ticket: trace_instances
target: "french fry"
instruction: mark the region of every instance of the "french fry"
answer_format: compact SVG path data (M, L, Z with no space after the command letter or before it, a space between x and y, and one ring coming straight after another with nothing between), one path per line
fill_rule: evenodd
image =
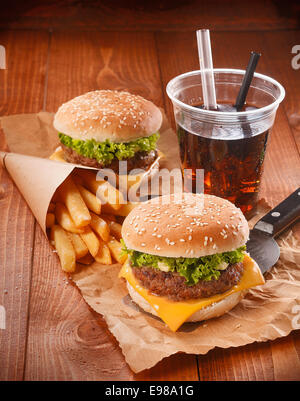
M47 213L46 218L46 228L51 228L55 223L55 215L52 213Z
M104 180L96 180L96 172L88 170L81 170L77 172L76 177L78 176L83 179L83 183L82 185L86 186L89 190L95 194L96 194L98 187L101 182L104 182Z
M121 264L125 263L127 256L126 254L122 254L122 246L120 242L115 238L111 236L107 244L111 252L111 253L116 261Z
M101 217L91 212L91 222L90 224L93 230L101 237L103 241L107 242L109 239L110 231L108 223Z
M103 214L103 212L101 216L105 221L109 222L110 221L116 221L116 219L115 215L111 214Z
M71 216L76 226L80 228L88 225L91 221L91 217L88 209L77 187L70 176L59 186L59 193Z
M48 158L51 160L57 161L61 162L66 163L66 159L65 161L63 154L63 150L60 148L59 148Z
M75 233L79 234L84 233L84 229L76 227L65 205L59 202L57 202L55 208L55 216L58 223L66 230Z
M121 192L113 186L108 182L104 180L96 180L96 174L90 171L84 170L86 171L80 171L80 176L83 177L85 186L98 197L103 205L107 204L110 205L113 210L118 210L124 202L124 198Z
M109 214L111 214L126 217L134 208L140 204L139 202L134 203L128 202L123 204L122 204L119 209L115 209L110 206L112 205L106 204L102 205L102 213Z
M115 206L113 206L108 203L104 203L103 205L102 203L102 207L101 209L102 213L114 215L116 215L121 208L122 207L118 208Z
M99 250L98 254L95 256L95 260L101 264L110 265L112 264L112 260L110 250L108 246L104 243L103 243Z
M72 244L67 234L63 228L57 225L53 225L51 229L51 237L53 238L54 244L58 254L60 260L61 266L63 271L68 272L74 272L76 268L76 257L74 249Z
M95 257L99 251L100 245L100 241L90 227L86 227L84 233L80 235L82 239L83 240L92 256Z
M89 252L89 251L85 243L80 236L80 235L74 233L68 232L68 235L72 243L73 247L75 251L76 257L77 260L82 258L88 254Z
M113 209L116 210L120 209L121 205L124 201L124 199L122 193L117 189L113 187L110 183L105 181L105 182L100 183L97 190L96 195L101 201L104 205L107 204Z
M121 233L122 225L114 221L109 221L108 226L109 224L110 232L117 240L120 240L122 237Z
M101 201L91 192L78 183L77 186L77 187L85 203L89 210L99 215L101 212Z
M127 190L128 191L131 187L140 185L144 175L144 173L140 174L134 175L131 174L125 175L119 175L118 178L118 186L121 190L125 191Z
M83 257L82 258L77 260L77 262L85 265L89 265L93 263L94 261L94 260L93 256L89 253Z
M128 201L127 203L122 204L121 208L119 209L117 214L120 216L126 217L134 208L140 204L140 202L132 203Z

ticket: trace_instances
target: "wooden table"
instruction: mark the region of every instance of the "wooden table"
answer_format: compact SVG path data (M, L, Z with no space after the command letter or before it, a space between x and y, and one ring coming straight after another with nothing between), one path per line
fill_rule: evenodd
M279 108L267 154L261 195L273 206L300 185L300 70L291 69L292 47L300 43L297 16L299 9L297 2L259 1L252 0L250 5L238 0L229 7L224 2L154 2L152 6L134 8L138 2L127 1L129 8L122 8L119 2L75 1L27 2L13 1L15 7L2 10L0 21L0 44L5 46L7 54L7 70L0 70L1 115L37 112L41 110L55 111L62 102L87 91L100 88L125 89L150 99L165 109L169 119L173 121L171 106L165 92L167 81L178 74L198 68L195 29L205 26L213 30L211 34L215 67L245 68L251 49L263 53L257 70L273 77L285 86L287 92L285 101ZM6 330L0 330L0 380L290 380L300 380L300 330L272 342L256 343L239 348L215 349L203 356L179 354L165 359L152 369L135 375L126 364L117 342L107 329L105 321L88 307L75 287L69 284L33 215L4 169L0 171L0 304L6 308ZM293 229L300 235L300 224ZM1 148L6 146L1 136Z

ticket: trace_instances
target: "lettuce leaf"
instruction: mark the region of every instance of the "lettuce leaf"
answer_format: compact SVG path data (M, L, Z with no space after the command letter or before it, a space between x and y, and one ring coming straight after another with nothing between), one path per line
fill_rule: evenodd
M149 152L156 149L156 144L160 134L157 132L148 137L140 138L134 141L121 143L115 143L108 140L104 142L98 142L93 139L84 141L85 140L74 139L69 136L62 133L58 133L59 138L61 143L74 150L79 154L85 157L92 158L106 165L110 164L113 159L116 158L120 160L128 159L134 157L137 152Z
M213 279L218 279L221 273L218 267L222 262L230 264L241 262L244 257L244 253L246 250L246 246L240 247L234 251L211 255L198 258L186 258L182 257L176 258L157 256L128 249L126 247L122 239L122 251L130 256L131 264L136 267L148 266L159 269L158 263L163 263L169 267L169 271L178 273L186 279L186 284L190 286L197 284L200 280L209 281Z

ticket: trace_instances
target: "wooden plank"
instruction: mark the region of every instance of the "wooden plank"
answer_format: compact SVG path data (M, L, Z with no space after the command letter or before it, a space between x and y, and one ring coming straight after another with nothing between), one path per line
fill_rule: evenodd
M275 123L270 138L264 166L264 173L261 188L261 196L266 198L270 204L274 205L282 200L299 186L300 178L300 167L300 160L294 137L285 111L282 105L278 109ZM274 46L272 54L268 54L269 49L264 45L264 33L254 33L240 32L238 36L235 32L222 33L214 32L211 37L215 69L227 67L243 69L247 64L251 50L262 51L265 55L259 62L258 72L268 75L276 75L272 63L272 59L281 57ZM195 33L158 33L156 37L162 74L163 83L165 86L170 79L179 74L199 68ZM166 109L169 117L173 120L173 112L171 103L165 94L166 102ZM267 35L271 43L272 32Z
M29 329L25 375L25 380L48 380L52 379L67 380L135 380L139 378L155 377L162 380L175 379L173 380L197 379L197 365L195 356L182 355L168 358L143 375L134 375L126 363L117 343L106 327L105 322L88 308L75 286L67 284L66 277L61 271L57 256L51 253L50 248L39 227L36 227L36 241L39 245L33 258L32 285L29 320ZM129 33L56 33L52 36L49 66L46 109L54 112L61 103L84 92L101 88L125 89L149 98L161 107L162 103L161 83L153 34Z
M232 0L229 5L227 1L211 0L206 2L194 0L153 0L149 2L142 2L138 0L110 0L98 2L74 1L51 1L37 2L32 0L24 2L18 0L13 2L13 7L7 2L1 11L0 24L2 28L24 28L65 30L76 29L111 31L121 30L126 31L194 31L202 27L208 28L215 31L260 30L279 30L297 28L299 23L297 17L299 9L295 0L282 2L269 0L262 1L258 0L251 0L251 7L247 1Z
M299 186L300 180L300 167L296 168L300 163L299 154L295 145L295 140L286 110L285 105L292 102L293 94L288 93L283 103L278 109L274 126L271 133L266 156L261 191L261 196L266 198L272 206L281 201ZM283 71L279 74L280 69L277 60L284 62L284 70L289 71L288 63L285 63L287 54L282 52L282 49L276 45L278 37L278 33L271 33L268 35L268 44L264 33L253 33L241 32L238 36L231 33L222 36L218 33L213 36L215 65L219 67L229 65L233 68L245 68L247 64L251 49L263 53L256 71L270 76L278 80L280 83L285 84L282 80L284 76ZM224 49L232 49L231 53L224 51Z
M300 31L291 31L287 32L275 32L270 35L267 33L263 34L264 44L266 51L266 57L268 58L269 66L275 79L278 79L284 87L286 91L286 96L283 103L283 107L285 111L299 152L300 152L300 114L299 110L300 98L300 74L299 70L300 66L300 61L299 59L295 66L295 60L292 64L292 59L296 56L295 51L292 53L294 46L300 43ZM298 66L298 70L294 68ZM298 49L298 55L300 50Z
M179 353L164 359L151 369L142 372L134 376L134 380L143 381L166 381L170 380L183 381L198 381L197 361L197 357L193 355Z
M38 226L35 241L36 249L34 268L30 326L29 359L25 378L38 379L120 379L124 380L151 379L164 380L173 379L182 380L197 379L194 355L178 355L165 359L154 368L139 375L133 375L126 365L117 343L110 334L101 318L88 309L76 289L65 281L65 277L60 271L58 261L52 256L49 246ZM54 111L61 102L82 92L105 86L108 82L117 87L130 89L129 83L135 86L136 92L150 98L162 105L156 56L152 35L131 34L124 37L120 34L86 35L89 39L79 40L82 34L74 34L74 43L70 35L61 33L53 42L55 57L51 59L50 84L48 89L47 108ZM0 380L22 379L27 330L26 321L29 296L30 270L33 240L34 218L5 172L1 170L0 213L2 224L0 231L0 271L6 273L0 275L0 305L4 305L7 311L7 330L0 330ZM255 344L236 349L211 351L208 355L199 357L200 379L278 380L299 378L298 364L300 352L299 332L294 332L289 336L271 343ZM46 32L1 32L0 43L5 45L8 51L9 70L0 72L0 78L4 77L4 90L1 94L1 114L38 111L42 108L48 37ZM299 167L296 150L291 144L297 133L289 132L285 112L296 111L297 102L284 104L277 119L274 150L269 162L270 178L272 169L276 170L275 179L267 183L264 190L268 200L273 203L285 196L298 180ZM259 72L277 74L280 67L280 76L273 76L283 82L286 63L278 57L284 46L289 47L284 39L280 43L280 36L249 34L243 36L242 33L237 51L227 54L221 47L226 49L235 47L236 34L219 35L217 47L220 51L216 66L230 66L240 68L247 63L249 46L260 46L268 55L268 64L260 64ZM157 37L158 48L165 44L166 57L160 56L165 86L166 78L197 67L197 56L195 42L190 46L192 35L182 33L173 39ZM282 158L288 162L282 173L278 172ZM85 55L84 47L92 58L78 59L78 54ZM284 85L293 91L293 80L289 79ZM124 47L122 40L131 51L118 54ZM279 43L278 53L273 45L278 39ZM174 42L182 37L181 44L174 46ZM171 117L171 108L167 98L165 99ZM293 74L295 89L298 82ZM149 90L145 77L153 89ZM127 54L135 61L127 60ZM283 182L289 173L287 184ZM56 319L48 319L51 313ZM275 55L275 65L271 56ZM145 42L148 49L143 50ZM146 57L146 63L140 54Z
M107 329L104 321L86 305L78 290L61 270L58 258L52 251L50 245L38 225L36 231L36 241L39 245L35 253L33 261L32 284L30 305L27 353L25 372L25 380L116 380L131 376L131 372L126 363L117 343Z
M240 348L220 349L214 350L203 356L199 356L199 374L200 380L233 381L253 381L262 380L266 381L291 380L300 380L300 362L299 347L300 339L299 332L292 332L289 336L264 343L253 343Z
M0 330L0 380L21 380L23 376L26 346L28 308L30 292L30 283L34 236L34 229L35 221L33 216L22 197L6 172L0 166L0 218L1 222L0 231L0 304L6 308L6 330ZM5 46L7 57L7 70L0 70L1 91L0 95L1 115L28 112L37 112L42 108L43 102L48 44L48 35L44 32L9 32L0 32L0 43ZM0 138L0 148L5 149L5 140L1 133Z
M253 343L240 348L218 349L214 350L203 356L199 356L199 372L200 380L207 381L207 380L222 381L231 381L274 380L273 362L269 343Z
M277 381L300 381L300 358L295 347L295 344L291 341L291 336L285 338L279 339L271 343L272 358L274 366L274 379Z
M299 340L299 332L286 338L288 352L286 353L284 363L280 363L279 347L267 344L251 344L245 347L235 348L228 350L212 350L207 356L199 356L199 374L200 380L271 380L281 377L291 377L300 376L300 371L297 360L299 361L299 347L297 353L293 344L293 335ZM262 183L261 195L273 206L297 188L300 182L300 161L299 154L287 115L282 105L278 111L274 128L273 128L265 162L265 170ZM287 54L280 54L281 48L272 45L280 35L276 33L270 33L266 34L241 32L237 36L234 32L223 33L213 32L212 37L212 42L214 62L214 67L245 68L251 50L261 51L265 55L260 59L258 71L275 77L280 81L284 73L284 66L283 61L279 62ZM156 37L160 67L164 87L170 79L179 74L199 68L195 33L157 33ZM173 120L173 112L171 103L165 94L167 115ZM287 105L296 111L296 101L292 107L291 93L288 97ZM278 74L278 64L282 69L282 74ZM292 86L292 78L288 84Z

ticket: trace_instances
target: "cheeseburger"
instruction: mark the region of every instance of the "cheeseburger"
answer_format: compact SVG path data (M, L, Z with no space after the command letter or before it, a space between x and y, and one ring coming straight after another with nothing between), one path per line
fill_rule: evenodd
M222 315L231 309L242 299L249 288L263 284L264 279L258 266L246 252L246 244L249 234L248 224L241 211L228 201L211 195L196 194L168 195L148 201L132 210L123 223L122 232L124 252L128 253L128 258L119 275L126 279L129 293L133 301L146 311L161 318L172 331L176 331L184 322L197 322Z
M91 167L100 168L109 168L119 172L119 161L127 161L127 171L137 168L147 169L153 163L157 156L156 144L159 137L159 132L162 122L162 115L158 107L151 102L139 96L124 92L109 90L97 90L79 96L63 104L58 110L54 118L54 127L59 133L59 137L66 161Z

